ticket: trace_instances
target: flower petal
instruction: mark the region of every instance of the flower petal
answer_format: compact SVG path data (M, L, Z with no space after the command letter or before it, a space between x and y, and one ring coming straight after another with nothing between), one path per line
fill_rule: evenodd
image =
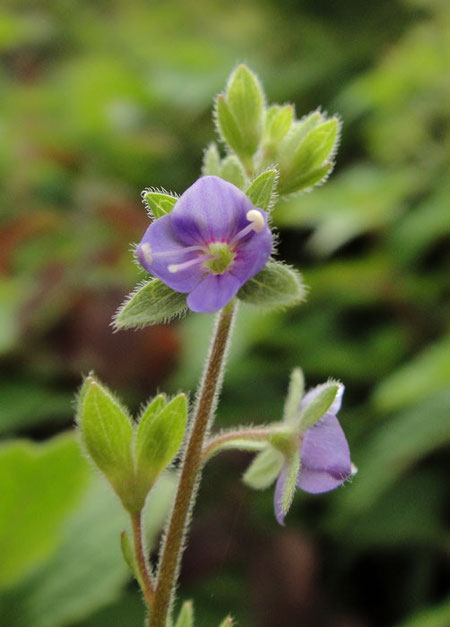
M242 240L236 247L236 256L233 265L230 270L233 275L239 278L242 284L254 276L263 269L269 259L272 248L272 234L266 222L265 228L259 233L254 233L247 239ZM264 215L265 220L267 220L266 216Z
M141 264L147 271L160 279L169 287L176 291L186 293L195 288L205 275L205 270L202 264L172 273L167 267L171 264L180 264L199 256L200 252L186 251L186 245L177 239L173 232L170 222L170 213L156 220L149 226L143 238L137 248L137 256ZM147 254L145 245L149 246Z
M207 176L199 179L181 195L169 216L173 230L178 239L188 245L198 244L202 245L215 241L229 241L241 230L248 225L247 212L255 208L246 195L237 187L216 176Z
M305 432L301 453L301 460L302 464L297 483L298 487L309 493L319 493L328 491L337 487L351 476L351 464L349 447L343 431L337 418L330 414L328 414Z
M226 305L236 294L242 284L237 278L228 273L218 275L211 274L202 280L189 295L187 299L187 304L190 309L196 312L203 313L212 313L217 311Z
M345 389L345 386L339 382L339 388L335 398L332 404L329 408L327 413L335 416L339 411L341 407L343 394ZM303 398L300 405L300 409L302 409L312 401L317 395L327 384L326 383L317 386L308 392Z

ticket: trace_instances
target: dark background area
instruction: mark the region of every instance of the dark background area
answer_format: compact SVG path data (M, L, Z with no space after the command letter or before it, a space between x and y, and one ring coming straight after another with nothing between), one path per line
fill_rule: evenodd
M182 572L180 599L194 598L198 627L218 625L229 611L242 627L447 627L450 623L448 592L448 444L450 437L450 178L450 74L450 9L446 0L398 0L377 2L168 0L3 0L0 9L0 622L4 627L96 627L142 624L144 608L121 560L117 535L126 524L113 496L80 455L73 435L73 400L82 376L92 369L134 409L157 390L194 392L207 347L211 316L193 314L175 324L113 334L109 321L127 293L146 275L133 264L131 247L149 223L139 193L151 185L180 193L199 176L203 148L216 137L211 115L213 100L237 62L244 61L261 76L269 102L294 103L299 117L318 107L343 117L344 127L336 168L328 183L311 193L278 203L272 214L280 235L279 256L300 269L311 291L307 303L291 311L267 314L242 306L217 420L218 427L280 419L290 370L301 365L310 386L335 376L347 386L340 418L359 471L351 485L316 498L299 492L283 529L274 520L271 490L251 493L239 480L251 458L244 453L223 453L206 470ZM161 527L174 481L168 476L149 506L149 535L154 539Z

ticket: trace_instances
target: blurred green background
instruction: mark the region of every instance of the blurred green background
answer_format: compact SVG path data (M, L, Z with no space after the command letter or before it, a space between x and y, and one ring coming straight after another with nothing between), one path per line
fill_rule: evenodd
M295 0L3 0L0 6L0 623L2 627L112 627L142 625L143 609L138 592L120 559L118 533L127 525L112 494L79 453L72 432L74 391L91 368L134 409L157 389L194 391L208 341L211 316L193 315L172 325L114 334L108 324L122 299L144 275L132 262L130 244L139 240L148 222L139 192L155 185L180 193L198 177L203 147L215 137L211 117L213 99L238 61L245 61L261 76L270 102L293 102L299 116L319 106L344 118L344 129L336 170L324 188L277 205L273 220L280 232L279 256L301 269L311 292L307 303L293 311L267 315L242 306L217 422L219 426L279 419L290 369L301 364L311 386L333 375L347 386L341 417L359 473L351 485L319 498L298 493L284 529L275 524L271 492L251 493L238 481L250 458L240 453L225 453L207 468L182 572L180 597L195 599L198 627L215 627L230 609L241 627L449 627L448 588L449 535L446 526L450 428L450 6L447 0L382 0L378 2ZM166 510L174 477L166 476L148 510L149 535L156 537Z

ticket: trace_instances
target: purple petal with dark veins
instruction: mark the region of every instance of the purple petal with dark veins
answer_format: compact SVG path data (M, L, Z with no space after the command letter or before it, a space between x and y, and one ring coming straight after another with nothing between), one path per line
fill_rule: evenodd
M207 176L199 179L181 195L169 215L174 234L181 241L188 245L209 243L213 241L229 241L241 230L247 226L246 213L255 207L246 195L237 187L216 176Z
M195 288L205 275L205 270L202 264L192 266L184 270L180 270L174 273L169 272L168 265L183 263L199 256L202 252L192 251L186 252L186 245L175 237L170 222L170 213L156 220L149 226L143 238L137 248L137 256L141 264L147 271L160 279L168 286L176 291L186 293ZM152 258L151 263L147 261L142 244L149 244ZM165 253L159 257L158 253Z
M210 275L203 279L190 293L187 299L187 304L190 309L196 312L203 313L212 313L217 311L226 305L236 294L242 284L240 280L228 273L220 275Z
M297 484L302 490L312 493L319 493L328 491L337 487L351 476L351 464L349 447L343 431L336 416L327 413L324 418L308 429L305 433L301 453L301 467L298 478Z
M286 481L287 475L287 467L285 466L281 472L278 478L275 489L274 498L274 507L275 515L276 519L280 525L284 526L285 515L282 508L282 502L284 490L284 486Z

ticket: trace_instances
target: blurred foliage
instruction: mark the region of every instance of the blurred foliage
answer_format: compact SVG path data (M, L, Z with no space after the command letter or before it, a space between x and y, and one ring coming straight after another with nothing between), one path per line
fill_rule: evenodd
M335 173L324 187L276 205L273 220L280 230L279 256L301 270L310 288L309 302L294 311L261 315L249 306L241 308L219 416L220 425L280 419L290 369L301 364L311 386L331 375L347 384L341 416L359 472L352 485L325 497L297 496L285 530L275 526L271 493L249 494L237 479L249 461L246 455L226 453L208 468L183 568L181 594L195 599L199 625L218 624L231 608L240 625L268 627L298 625L443 627L449 624L449 606L444 600L449 541L445 518L450 408L449 282L450 270L450 112L450 9L447 0L382 0L376 3L278 0L227 2L223 0L3 0L0 9L0 180L0 434L5 440L0 449L0 624L10 627L94 627L142 624L143 609L120 556L118 534L125 525L117 503L102 482L92 477L70 434L53 436L72 425L72 398L83 374L93 369L134 408L159 387L194 389L208 343L209 317L189 315L182 323L114 334L108 325L123 297L144 274L133 266L129 243L138 241L148 222L138 192L154 185L179 193L198 177L203 149L212 138L211 103L237 61L244 60L259 73L271 101L294 103L299 116L319 106L340 114L345 124ZM172 483L162 483L149 512L154 536L161 527Z

